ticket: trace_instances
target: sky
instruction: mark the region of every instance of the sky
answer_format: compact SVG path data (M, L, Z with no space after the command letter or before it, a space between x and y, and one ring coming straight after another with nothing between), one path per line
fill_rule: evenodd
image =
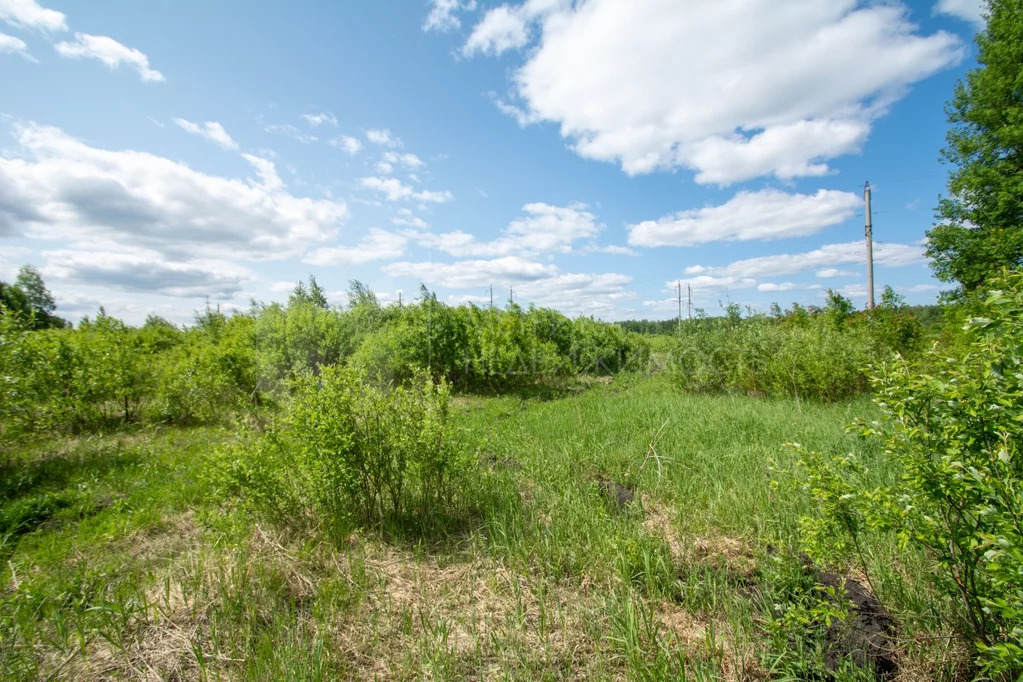
M421 282L451 304L515 301L603 319L667 319L677 314L676 283L709 315L729 301L763 311L773 303L821 304L829 287L866 304L863 183L871 183L876 290L889 284L911 303L933 303L941 290L922 253L949 170L938 160L947 127L943 106L966 71L976 66L973 36L982 26L980 0L877 1L815 0L533 0L503 4L478 0L374 1L0 0L0 280L11 281L23 263L39 267L62 316L74 321L99 309L137 324L152 313L183 324L207 303L245 310L252 301L285 300L296 281L315 275L333 303L343 304L350 279L367 283L384 303L417 296Z

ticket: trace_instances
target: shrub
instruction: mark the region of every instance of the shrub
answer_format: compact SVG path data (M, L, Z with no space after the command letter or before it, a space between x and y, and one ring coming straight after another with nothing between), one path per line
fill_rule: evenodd
M468 463L447 422L449 393L446 383L435 384L422 374L408 386L385 390L369 385L361 375L345 367L324 367L319 377L306 376L296 382L293 399L284 418L252 447L237 448L221 456L221 479L228 488L259 504L260 511L276 515L279 522L309 517L333 530L351 522L375 524L386 520L408 520L415 515L427 523L441 514L452 502Z
M179 423L220 421L244 406L260 403L260 395L257 380L257 362L251 343L252 318L244 316L227 317L219 313L209 312L197 319L197 325L186 334L182 343L153 359L156 363L155 396L152 416L158 420Z
M783 396L831 401L866 390L869 386L865 368L876 356L875 345L867 330L860 325L848 324L845 318L831 313L811 315L802 309L796 309L780 322L760 316L742 320L734 316L713 324L684 324L672 354L673 377L683 389L703 392L736 391L752 395Z
M978 659L987 674L1013 680L1023 673L1023 456L1017 446L1023 430L1020 414L1023 404L1023 274L1013 273L1000 279L981 305L982 314L968 323L963 344L931 350L923 360L928 371L921 373L918 365L898 356L873 378L884 417L879 425L861 425L864 434L883 440L887 455L902 473L898 486L880 487L865 484L861 464L854 455L832 461L814 453L803 453L807 490L815 499L819 518L803 520L808 548L820 554L839 553L858 543L858 535L866 529L895 534L902 543L924 549L936 564L935 579L938 587L962 608L961 632L976 644Z

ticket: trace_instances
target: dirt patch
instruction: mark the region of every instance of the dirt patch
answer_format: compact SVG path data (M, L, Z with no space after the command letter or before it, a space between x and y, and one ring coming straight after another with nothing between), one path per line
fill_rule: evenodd
M601 495L611 503L613 507L620 511L627 509L635 501L635 493L633 489L608 478L601 477L596 480L595 485Z
M851 617L844 621L835 621L826 629L826 638L829 644L827 655L828 670L836 671L843 660L850 660L860 667L871 669L880 678L891 679L898 673L899 667L894 640L895 621L874 595L859 581L830 572L820 572L816 578L817 582L835 593L835 598L848 602L851 610Z

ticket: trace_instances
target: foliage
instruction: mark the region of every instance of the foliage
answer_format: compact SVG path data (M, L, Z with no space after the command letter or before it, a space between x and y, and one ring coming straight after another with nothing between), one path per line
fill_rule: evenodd
M872 358L873 341L862 326L847 325L835 313L808 315L800 308L794 308L789 316L779 321L757 316L741 320L735 314L713 326L684 324L672 355L672 370L678 384L688 391L737 391L752 395L787 396L831 401L866 390L867 384L864 367Z
M1013 679L1023 673L1023 458L1018 445L1023 429L1020 413L1023 392L1023 274L1012 273L993 281L997 288L986 295L981 315L968 322L964 345L929 350L924 374L912 362L897 357L876 375L877 401L884 413L880 424L861 424L862 434L884 441L887 456L902 469L898 485L876 486L866 481L866 465L854 455L835 459L804 451L801 463L809 474L805 484L815 503L816 516L803 519L804 541L820 556L836 556L858 544L866 531L893 533L903 545L924 548L938 568L934 576L940 588L962 608L961 631L977 645L978 659L988 674Z
M296 382L294 397L284 418L256 442L227 451L221 458L221 482L253 503L253 508L285 524L309 517L333 530L351 522L374 524L387 520L413 518L426 522L449 505L467 471L465 454L448 424L449 387L421 375L408 386L384 390L368 384L356 372L342 367L324 367L319 377L306 376Z
M964 82L958 84L946 110L950 125L943 160L953 165L948 184L949 196L940 201L937 212L940 223L928 232L928 254L937 277L943 281L957 283L964 292L974 291L1004 267L1016 267L1023 263L1023 189L1019 170L1023 162L1023 89L1020 85L1020 73L1023 66L1023 4L1018 0L988 0L987 28L977 35L979 67L969 72Z
M21 318L26 326L33 329L60 328L67 325L66 321L55 315L56 306L52 296L46 287L38 270L32 266L26 265L20 268L14 284L0 283L0 316L11 315Z

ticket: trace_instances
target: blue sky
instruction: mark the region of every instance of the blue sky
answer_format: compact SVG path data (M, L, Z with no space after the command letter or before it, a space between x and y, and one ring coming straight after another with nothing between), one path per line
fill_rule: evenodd
M932 302L940 291L921 253L947 173L937 158L947 129L943 109L957 79L974 64L973 34L981 24L976 0L905 3L844 0L537 0L506 4L453 0L393 2L247 2L0 0L0 279L10 280L23 262L39 266L64 316L75 320L100 306L134 323L153 312L182 323L208 299L229 308L246 308L250 300L282 300L296 281L313 273L339 304L350 278L365 281L386 301L415 295L422 281L448 302L486 301L490 284L499 303L514 289L515 300L608 319L672 317L675 280L693 287L694 305L714 314L727 299L764 310L773 302L820 303L826 288L839 289L862 306L865 300L862 186L872 184L877 288L889 283L914 303Z

